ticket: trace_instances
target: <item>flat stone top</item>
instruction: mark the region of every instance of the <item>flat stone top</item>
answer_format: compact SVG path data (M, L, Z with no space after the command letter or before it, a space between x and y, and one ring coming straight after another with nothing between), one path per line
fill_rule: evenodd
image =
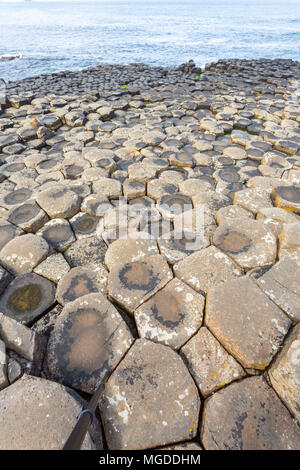
M262 377L252 377L233 384L213 395L205 404L203 422L201 433L202 441L206 449L217 450L299 450L300 431L297 425L292 419L289 413L276 394L267 384Z
M200 399L195 385L181 359L171 348L143 339L138 339L108 381L103 399L99 404L109 448L114 449L144 449L154 447L159 443L165 445L191 438L196 435L200 405Z
M206 324L229 352L235 356L245 368L264 370L268 365L281 344L290 327L291 323L287 316L262 292L250 278L242 277L222 284L210 289L207 296L206 313Z
M0 444L0 449L5 450L61 450L71 431L74 425L74 418L81 408L81 398L73 392L59 384L36 377L26 376L1 392L0 393L0 421L1 425ZM81 448L86 450L93 449L94 445L88 433Z
M67 303L55 324L49 340L46 358L46 366L51 377L58 381L88 393L93 393L97 382L101 380L106 380L131 345L133 340L132 336L126 324L114 306L100 293L92 293L83 296L71 302Z

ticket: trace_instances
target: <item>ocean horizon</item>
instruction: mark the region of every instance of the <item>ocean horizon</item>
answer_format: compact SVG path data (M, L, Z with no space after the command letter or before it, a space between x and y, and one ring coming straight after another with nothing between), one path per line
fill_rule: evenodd
M23 58L8 62L0 62L0 77L7 81L13 81L27 77L67 70L78 70L86 67L104 64L126 64L139 61L154 66L174 66L193 59L198 66L223 58L285 58L300 60L300 2L296 0L287 0L284 4L279 0L254 0L250 2L243 0L187 0L183 2L176 0L149 0L145 2L140 0L56 1L26 1L21 2L0 1L0 56L21 54Z

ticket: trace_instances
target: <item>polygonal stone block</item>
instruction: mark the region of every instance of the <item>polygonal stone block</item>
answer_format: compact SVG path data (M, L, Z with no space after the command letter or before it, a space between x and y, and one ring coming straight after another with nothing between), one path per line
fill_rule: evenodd
M261 222L243 218L238 225L234 220L230 221L228 220L217 228L213 235L213 244L221 250L228 254L242 268L250 269L255 267L269 265L275 262L277 251L277 245L276 238L272 231L265 227Z
M181 358L169 347L143 339L138 339L108 380L104 395L99 405L107 442L109 449L118 449L125 450L146 449L191 439L196 435L197 431L200 401L196 387Z
M0 219L0 250L11 240L25 232L20 229L7 221L3 219Z
M209 288L220 283L236 278L242 275L241 269L237 266L235 262L222 252L215 247L211 246L192 254L174 266L175 275L198 292L204 292L206 293Z
M104 215L106 211L112 208L112 206L108 199L97 194L91 194L85 198L81 206L81 211L88 214L100 217Z
M177 279L174 279L140 306L134 313L135 320L140 337L142 337L171 346L176 349L180 348L200 327L202 323L203 310L204 304L204 298L195 292L189 287Z
M144 181L137 180L131 179L126 179L123 184L123 192L125 197L129 200L134 198L139 197L145 196L146 192L146 185Z
M65 274L58 284L56 294L56 298L59 303L63 305L85 295L92 293L105 292L107 276L101 278L100 280L98 274L93 268L79 266L71 269L67 274Z
M279 240L280 242L280 249L279 253L280 257L285 256L288 254L292 254L296 251L300 249L300 222L299 221L283 225L283 228L280 234Z
M34 272L56 283L70 270L70 267L61 253L54 253L49 256L36 267L33 271Z
M157 240L160 252L167 259L168 263L173 264L178 262L202 248L207 243L203 239L203 237L196 233L185 231L184 233L171 231L167 236L163 235Z
M21 229L27 232L32 232L34 233L44 225L49 219L47 215L40 207L40 206L33 201L28 201L10 210L7 216L7 220L11 223L17 226Z
M93 192L102 197L104 197L108 199L116 199L121 196L122 196L122 186L120 182L114 179L108 178L102 178L92 183L94 184L93 185Z
M267 367L281 345L289 329L291 323L287 316L272 302L267 297L250 278L242 277L213 287L208 291L206 309L206 324L212 332L223 345L245 368L263 370Z
M285 209L292 211L296 213L300 213L300 186L281 186L276 186L272 192L272 195L274 198L276 206Z
M173 220L177 216L187 211L190 211L193 207L192 201L190 197L179 193L172 195L166 195L161 197L158 201L157 207L159 211L160 211L164 218Z
M62 186L50 188L42 192L37 195L36 200L39 205L48 214L50 218L67 218L71 217L77 213L80 208L81 200L79 196L73 191Z
M150 238L146 239L138 238L137 239L131 238L124 239L120 239L115 241L111 244L106 252L105 257L105 263L109 270L118 265L130 262L137 261L147 256L158 254L158 250L156 241Z
M17 276L9 285L0 299L0 311L4 313L5 315L14 319L23 324L30 324L50 307L54 303L55 293L55 285L47 279L34 273Z
M282 231L284 224L292 224L296 222L300 222L299 216L294 213L280 208L275 207L271 208L266 208L260 209L256 216L257 220L262 221L265 225L271 229L276 236L279 236Z
M27 234L15 238L8 242L0 252L0 260L3 266L14 275L28 273L32 271L39 263L45 259L48 253L49 249L48 243L41 237L31 234Z
M100 218L95 216L80 212L74 216L70 221L71 226L75 235L77 239L89 237L96 235L96 231L99 223Z
M1 199L0 204L7 209L11 209L14 206L22 204L26 201L30 199L32 196L32 190L28 188L20 188L2 196Z
M251 212L255 214L260 210L266 208L272 208L273 206L270 196L264 191L260 189L253 188L249 188L235 193L233 203L240 206L246 210Z
M173 276L171 271L165 260L159 255L153 255L139 260L114 266L110 270L108 281L108 291L110 296L122 307L132 314L137 307L165 285Z
M235 380L240 379L246 375L243 369L237 361L229 354L209 331L206 327L202 327L195 336L192 337L182 348L180 352L184 359L202 395L205 397Z
M7 347L20 355L30 361L33 361L41 366L47 342L45 337L33 331L24 325L0 312L0 335Z
M220 208L215 215L216 220L218 224L219 225L228 221L230 222L232 218L233 219L237 220L243 217L247 218L252 219L254 218L254 214L237 205L228 205L228 206Z
M299 448L300 431L287 410L275 393L266 383L262 377L251 377L237 383L232 384L224 389L217 392L205 402L201 434L201 440L206 450L295 450Z
M296 418L300 425L300 324L298 324L292 331L279 355L269 371L269 377L274 388L280 397Z
M43 226L36 234L42 236L46 240L50 247L55 249L59 251L65 251L75 240L75 238L69 223L66 219L52 219Z
M67 304L57 319L49 339L46 360L47 371L53 379L88 393L93 393L99 380L105 380L120 361L132 343L133 339L126 324L114 307L101 293L84 295L74 301Z
M7 450L61 450L69 436L74 426L74 419L85 402L75 392L68 389L59 384L40 378L25 375L23 378L4 390L0 395L0 424L1 428L0 443L0 449ZM90 450L95 448L89 432L83 442L82 449Z
M74 242L64 253L64 255L68 263L71 267L82 266L88 264L102 264L104 260L105 253L107 249L105 243L96 236L80 239Z
M300 253L295 253L295 254L285 257L277 263L261 277L257 279L257 283L264 293L289 316L292 320L297 322L300 321L300 285L299 281L300 275Z

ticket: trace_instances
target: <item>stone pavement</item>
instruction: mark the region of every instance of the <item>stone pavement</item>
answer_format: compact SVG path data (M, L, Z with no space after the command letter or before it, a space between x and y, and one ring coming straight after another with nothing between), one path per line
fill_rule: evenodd
M95 67L79 72L65 72L7 83L7 102L2 105L0 119L0 400L0 449L61 449L75 421L77 411L95 389L98 379L107 383L95 420L84 443L84 448L137 449L300 449L300 118L300 64L289 60L222 60L199 70L192 61L177 68L148 67L143 64Z

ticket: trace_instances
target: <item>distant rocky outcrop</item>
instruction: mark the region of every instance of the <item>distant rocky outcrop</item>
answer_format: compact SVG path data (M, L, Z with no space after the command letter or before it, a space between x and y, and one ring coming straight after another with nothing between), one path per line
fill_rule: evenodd
M20 59L22 58L22 54L17 54L19 55L4 55L0 56L0 62L8 62L12 61L16 59Z

